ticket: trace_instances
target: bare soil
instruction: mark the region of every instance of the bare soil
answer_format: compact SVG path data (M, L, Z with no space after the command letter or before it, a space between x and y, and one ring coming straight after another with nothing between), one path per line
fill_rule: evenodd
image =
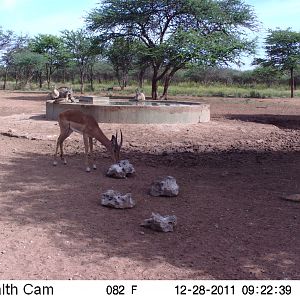
M121 127L125 138L122 157L130 160L136 170L136 176L124 180L108 178L104 175L111 164L110 159L103 146L97 144L98 169L89 174L84 171L83 144L81 136L74 134L64 143L69 165L52 166L53 154L59 129L56 122L45 120L45 94L31 93L17 93L0 91L0 254L0 279L300 279L300 203L282 200L282 196L300 193L300 99L236 99L214 98L195 99L211 104L212 119L211 123L188 125L141 125L99 124L108 137ZM101 194L109 189L116 189L123 193L131 192L137 203L136 208L124 210L110 209L99 205ZM152 197L148 193L151 182L161 175L170 175L175 177L180 187L179 196L174 198ZM140 226L143 220L150 217L152 212L178 216L178 225L173 233L162 233L151 231Z

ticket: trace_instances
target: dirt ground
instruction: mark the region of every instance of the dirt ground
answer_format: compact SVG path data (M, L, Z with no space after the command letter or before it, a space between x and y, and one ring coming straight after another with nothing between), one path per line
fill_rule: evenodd
M211 105L212 119L211 123L190 125L139 125L99 124L108 137L120 127L125 137L121 158L129 159L136 169L136 176L124 180L108 178L104 175L112 163L103 146L97 144L98 169L89 174L84 171L83 142L79 134L73 134L65 143L68 165L52 166L55 143L59 129L56 122L45 120L45 95L34 93L11 93L0 91L0 275L0 279L300 279L300 203L282 200L282 196L300 193L300 99L199 99ZM109 189L116 189L123 193L131 192L137 203L136 208L125 210L110 209L99 205L101 194ZM160 175L170 175L175 177L180 188L179 196L174 198L152 197L148 193L151 182ZM162 233L151 231L140 226L143 220L150 217L152 212L177 216L178 224L173 233Z

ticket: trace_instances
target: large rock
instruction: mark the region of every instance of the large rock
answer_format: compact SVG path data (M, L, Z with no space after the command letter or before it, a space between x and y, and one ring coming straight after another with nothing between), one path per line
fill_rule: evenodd
M177 218L175 215L169 216L161 216L160 214L156 213L152 213L151 218L144 220L144 221L141 225L141 226L149 228L156 231L165 232L172 232L174 229L174 227L177 223Z
M176 182L176 180L174 177L170 176L165 176L167 177L160 178L152 182L152 184L150 190L150 195L155 196L162 196L173 197L178 195L179 193L179 187Z
M122 160L115 164L114 164L109 168L107 172L107 176L115 178L125 178L134 174L135 172L135 170L132 164L127 160Z
M135 202L132 198L131 193L128 193L124 195L123 196L120 192L112 190L109 190L102 194L101 199L101 205L119 209L132 208L134 207L136 203Z
M106 174L107 176L120 179L125 178L126 178L126 173L124 169L118 164L115 164L111 165Z

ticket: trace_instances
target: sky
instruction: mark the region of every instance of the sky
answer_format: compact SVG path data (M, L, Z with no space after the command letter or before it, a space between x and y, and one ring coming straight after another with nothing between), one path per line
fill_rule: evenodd
M85 26L84 17L94 8L96 8L101 0L0 0L0 26L5 30L11 30L18 34L28 34L33 37L39 34L59 34L63 29L72 30L76 30ZM260 24L260 31L253 36L259 36L259 44L262 48L263 41L268 29L274 29L278 28L283 29L291 28L295 31L300 31L300 0L243 0L243 2L252 6ZM250 66L250 58L245 58L245 64L244 69ZM262 50L258 50L258 55L263 55Z
M300 0L244 0L244 2L252 7L258 20L260 24L258 32L253 33L253 37L258 37L258 47L256 57L264 58L264 53L263 49L264 45L264 40L267 34L269 29L285 29L290 28L294 31L300 31ZM245 65L241 67L242 70L255 68L251 64L254 57L248 57L243 59Z
M94 8L98 7L99 0L0 0L0 26L6 30L11 30L18 34L28 34L33 37L39 34L58 34L63 30L75 30L84 27L84 17Z

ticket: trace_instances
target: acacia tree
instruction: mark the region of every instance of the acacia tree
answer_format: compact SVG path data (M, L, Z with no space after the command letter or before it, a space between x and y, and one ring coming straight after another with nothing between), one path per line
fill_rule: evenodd
M279 70L271 66L257 66L252 72L252 77L255 78L255 81L267 84L268 87L271 87L273 83L274 84L278 83L279 78L280 80L280 75L281 75Z
M60 65L60 60L64 53L63 45L62 40L58 37L54 35L48 34L40 34L31 41L29 46L32 51L41 54L45 56L46 60L45 66L46 68L46 77L48 88L50 88L51 78L53 74L58 68ZM40 75L40 86L41 84L41 73Z
M133 67L134 58L136 49L134 41L127 39L123 37L120 37L115 39L108 49L107 49L105 53L113 67L115 72L118 79L119 84L122 90L127 86L128 76L129 72Z
M191 62L198 62L211 64L235 62L242 51L252 52L255 45L244 36L246 29L254 29L256 22L256 18L250 6L245 4L240 0L151 0L106 0L101 3L101 7L92 10L86 19L88 29L98 33L103 42L122 36L137 39L144 43L143 55L152 66L152 99L158 99L158 82L164 78L164 92L162 96L166 97L170 81L176 72L185 67Z
M4 31L0 25L0 51L3 50L7 50L11 44L13 39L13 32L11 31ZM0 63L1 61L4 65L4 79L3 88L5 91L6 87L6 84L8 72L8 68L6 52L5 54L1 57L0 55Z
M12 42L13 38L13 32L9 30L8 31L4 31L0 25L0 50L4 49L7 46Z
M81 94L84 90L84 77L87 71L88 67L91 67L91 63L96 61L94 59L96 55L100 53L100 48L95 47L95 44L93 38L85 29L80 29L76 31L71 30L71 31L66 30L62 32L62 37L65 47L70 51L71 59L75 61L79 69L80 76Z
M1 63L3 64L4 68L4 75L3 88L5 91L7 82L9 70L15 67L13 63L13 58L16 53L27 47L29 41L29 37L26 35L22 36L18 36L10 32L10 43L6 43L4 50L5 50L1 58Z
M33 52L27 49L21 49L21 50L14 53L13 52L12 59L12 63L15 69L16 74L15 72L16 85L17 87L19 79L23 80L22 81L20 86L25 87L29 84L33 77L35 73L39 72L44 66L46 62L46 58L41 54Z
M294 86L295 88L294 72L296 68L300 63L300 32L294 32L289 28L285 30L278 29L274 30L269 30L269 34L266 38L265 43L266 59L255 59L253 64L260 65L264 67L272 67L277 69L281 71L290 71L290 78L291 98L295 97L294 96Z

